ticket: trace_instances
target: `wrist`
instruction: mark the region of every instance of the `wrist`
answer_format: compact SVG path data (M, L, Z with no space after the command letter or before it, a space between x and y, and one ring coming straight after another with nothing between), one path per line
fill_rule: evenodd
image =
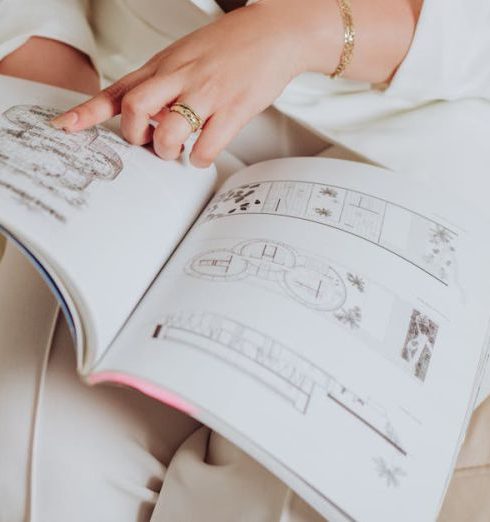
M329 75L335 71L342 53L344 38L344 28L337 0L259 0L256 5L262 5L272 10L268 17L279 19L286 38L293 42L294 50L290 59L294 61L293 68L296 75L305 72L317 72Z
M308 0L309 7L302 10L310 12L304 13L309 20L305 20L303 28L303 36L304 45L303 54L304 72L318 72L326 75L330 75L337 69L344 45L344 27L337 0Z
M405 57L411 45L423 0L352 0L352 13L355 29L355 46L352 58L345 72L345 77L363 82L378 83L389 81ZM295 61L293 68L296 75L306 71L318 72L328 75L332 74L339 64L344 48L345 28L338 0L260 0L256 5L262 5L270 9L270 20L279 19L285 39L290 38L294 44L290 59ZM274 29L280 24L275 23Z

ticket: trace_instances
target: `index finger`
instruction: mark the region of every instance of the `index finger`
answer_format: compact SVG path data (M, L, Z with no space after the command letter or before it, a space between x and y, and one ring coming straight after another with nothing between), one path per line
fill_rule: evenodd
M104 89L88 101L81 104L54 118L51 123L55 128L64 130L70 132L80 131L101 123L117 115L121 112L121 102L123 97L131 90L151 75L149 71L142 68L127 75L108 87Z

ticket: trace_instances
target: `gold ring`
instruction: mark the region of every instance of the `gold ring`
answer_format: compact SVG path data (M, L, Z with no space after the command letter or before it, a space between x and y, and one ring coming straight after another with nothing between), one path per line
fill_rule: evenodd
M204 120L189 106L183 103L177 102L170 107L170 112L174 112L179 114L185 118L191 127L193 132L197 131L204 125Z

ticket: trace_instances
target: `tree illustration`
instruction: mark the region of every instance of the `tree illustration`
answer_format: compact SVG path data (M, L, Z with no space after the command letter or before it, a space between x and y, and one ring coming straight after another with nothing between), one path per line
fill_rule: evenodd
M332 211L328 209L324 208L317 208L319 207L315 208L315 213L323 217L331 217L332 215Z
M335 318L340 322L344 324L349 326L350 328L355 329L360 327L360 323L362 319L362 314L361 310L359 306L356 306L352 308L347 310L343 308L335 314Z
M386 481L387 487L399 487L400 483L400 478L406 475L405 471L401 468L397 466L389 466L382 457L373 458L378 476L379 477Z
M359 276L348 272L347 277L348 281L350 282L352 286L356 288L362 293L365 291L365 281Z
M324 196L327 196L332 198L336 198L338 194L337 190L333 189L335 188L324 186L326 187L321 188L320 190L320 194Z
M448 244L452 241L451 233L448 229L440 225L436 225L436 228L431 230L431 237L430 241L434 244Z

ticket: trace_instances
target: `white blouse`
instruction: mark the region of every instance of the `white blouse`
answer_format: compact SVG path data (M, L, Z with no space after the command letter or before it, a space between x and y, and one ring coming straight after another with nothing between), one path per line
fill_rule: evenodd
M488 59L490 48L490 3L486 0L425 0L423 6L415 37L410 51L386 93L390 96L405 97L416 102L439 99L447 100L468 97L481 97L490 98L490 63ZM0 59L16 48L34 34L61 40L74 46L95 58L96 53L90 25L86 15L90 10L96 14L111 9L122 10L126 7L131 14L153 28L159 25L160 13L165 13L164 18L178 27L172 33L176 34L186 32L184 28L192 29L192 24L205 23L223 12L214 0L121 0L99 0L90 2L86 0L0 0ZM125 31L121 34L125 39L131 36ZM138 40L132 40L130 44L138 46Z
M490 128L490 2L486 0L425 0L412 45L406 57L389 86L382 90L367 84L331 79L321 74L307 73L294 79L275 103L278 109L320 136L340 143L376 163L420 177L437 188L444 186L489 212L486 198L487 176L482 174L487 164L487 145ZM107 78L115 79L144 63L151 55L181 36L221 15L222 11L213 0L0 0L0 59L22 44L32 35L44 36L63 41L87 53Z

